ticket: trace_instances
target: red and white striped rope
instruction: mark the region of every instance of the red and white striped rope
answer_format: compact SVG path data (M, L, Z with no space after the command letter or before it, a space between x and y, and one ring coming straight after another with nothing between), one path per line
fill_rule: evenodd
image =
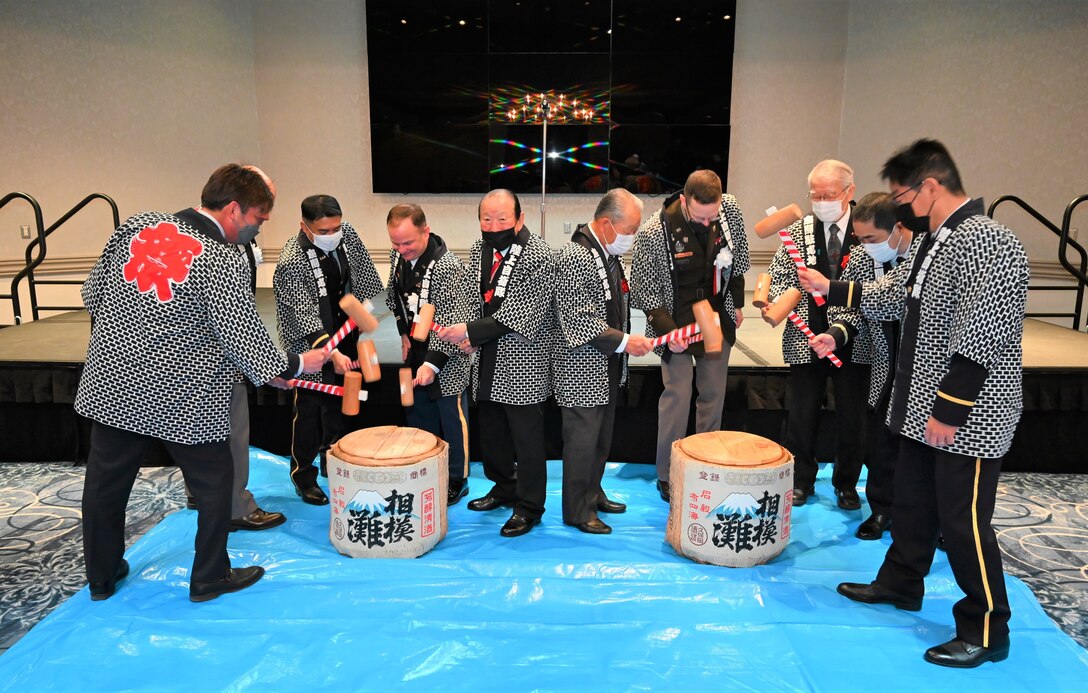
M795 311L791 311L787 316L790 321L810 340L814 338L814 334L808 325ZM841 367L843 362L832 352L827 353L827 359L837 367Z
M781 229L778 233L787 252L793 260L798 269L807 269L802 257L792 238L786 229ZM812 294L817 305L821 306L825 304L825 300L820 292L813 290Z
M335 396L344 396L343 387L339 386L296 379L291 379L287 381L288 385L316 391Z

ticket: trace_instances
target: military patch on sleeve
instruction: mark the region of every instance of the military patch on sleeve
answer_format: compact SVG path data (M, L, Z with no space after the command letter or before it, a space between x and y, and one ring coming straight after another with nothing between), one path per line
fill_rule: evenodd
M125 282L134 283L141 294L155 290L156 299L162 304L173 299L173 287L182 284L188 279L193 259L203 252L203 244L197 239L181 232L174 223L162 222L155 226L145 228L135 235L130 244L130 257L122 269Z

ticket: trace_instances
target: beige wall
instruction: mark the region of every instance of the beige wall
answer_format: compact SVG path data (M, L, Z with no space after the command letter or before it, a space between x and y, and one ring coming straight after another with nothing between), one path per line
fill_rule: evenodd
M271 256L296 229L300 198L318 191L335 194L378 258L385 254L384 213L405 196L371 194L369 117L364 8L354 0L299 2L292 0L139 0L78 3L62 0L0 0L0 195L18 189L37 196L49 224L90 191L104 191L117 199L123 216L145 209L174 210L195 203L202 183L215 166L231 159L260 164L278 181L279 203L260 240ZM1013 191L1057 218L1068 199L1088 189L1083 152L1088 151L1088 84L1080 74L1088 61L1088 2L998 2L739 0L734 71L730 190L738 196L750 227L769 205L804 200L806 172L822 157L841 157L857 169L859 192L879 187L878 167L894 149L923 134L944 138L961 165L969 193L988 197ZM412 196L426 208L432 228L457 249L465 249L478 234L474 219L476 195ZM51 257L93 258L111 231L103 208L86 211L52 243ZM31 218L24 204L14 202L0 211L0 291L24 252L17 227ZM548 199L548 240L559 246L563 221L581 222L591 214L596 200L578 196L553 196ZM1053 259L1053 244L1010 214L1006 220L1022 234L1034 261ZM775 243L751 238L756 269L768 259ZM528 224L539 228L539 199L525 199ZM0 324L11 323L8 301L0 302ZM648 211L658 208L661 200L646 198ZM260 283L271 282L266 268Z

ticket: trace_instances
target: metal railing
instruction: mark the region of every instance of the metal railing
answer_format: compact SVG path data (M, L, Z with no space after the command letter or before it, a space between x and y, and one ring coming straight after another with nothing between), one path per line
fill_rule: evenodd
M1069 237L1070 223L1073 209L1081 203L1088 199L1088 195L1082 195L1070 203L1066 210L1061 227L1057 226L1020 198L1012 195L1005 195L991 202L986 214L993 219L995 210L1000 204L1008 202L1017 206L1059 238L1058 261L1077 283L1073 286L1065 285L1029 285L1029 291L1072 291L1076 294L1073 312L1047 313L1026 313L1026 317L1071 318L1073 329L1079 331L1085 290L1088 285L1088 254L1076 240ZM1079 255L1079 268L1074 266L1067 257L1069 247Z
M42 251L36 258L31 258L28 247L25 267L12 278L10 293L6 294L0 294L0 300L6 299L11 300L15 325L21 324L22 320L21 302L19 292L19 285L22 279L30 275L35 267L41 263L44 258L45 238L44 224L40 206L36 199L28 194L20 192L12 192L0 199L0 209L15 199L21 199L29 203L33 209L35 218L36 238L41 244Z
M40 257L44 259L46 252L45 239L89 204L95 200L100 199L108 203L112 212L113 230L120 226L119 211L115 201L109 196L99 193L93 193L86 197L50 226L27 246L25 253L26 262L30 267L32 254L40 247ZM82 310L84 306L81 301L78 305L39 305L37 295L37 285L83 285L83 279L46 280L34 278L33 269L41 262L39 261L27 272L32 314L34 320L39 319L39 311Z

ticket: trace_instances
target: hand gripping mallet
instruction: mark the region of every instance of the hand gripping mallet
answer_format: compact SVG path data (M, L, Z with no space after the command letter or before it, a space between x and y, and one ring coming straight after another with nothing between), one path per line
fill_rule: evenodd
M683 338L691 340L694 335L702 333L706 354L713 354L722 352L723 338L717 314L710 305L709 301L704 299L694 303L692 307L696 323L675 329L652 340L652 347L657 347Z

